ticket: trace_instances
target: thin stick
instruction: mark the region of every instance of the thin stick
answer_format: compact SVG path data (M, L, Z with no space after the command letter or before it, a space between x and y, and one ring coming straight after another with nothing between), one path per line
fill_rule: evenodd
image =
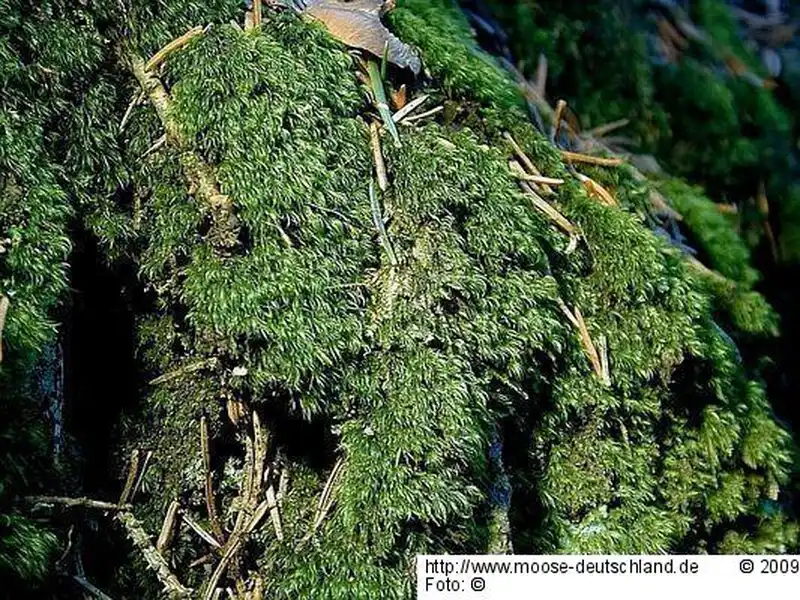
M601 185L589 177L579 173L577 175L579 179L583 184L590 196L600 199L601 202L609 206L618 206L617 202L611 194Z
M548 74L548 62L546 56L542 53L540 53L538 60L535 76L535 80L534 87L537 93L544 99L546 95L546 85Z
M393 114L392 119L393 121L398 122L415 110L416 108L420 106L426 102L429 97L427 94L424 94L408 103L402 108Z
M181 517L184 522L202 539L214 548L219 549L223 546L209 533L205 530L185 512L182 512Z
M148 61L144 67L146 71L152 71L162 63L166 59L168 55L188 44L195 37L205 32L202 26L196 26L181 36L170 42L160 50Z
M600 166L619 166L624 164L623 160L616 158L607 158L597 157L579 153L562 150L560 152L562 158L569 162L575 162L595 165Z
M262 13L261 0L253 0L253 27L258 27L261 25L262 17Z
M73 575L71 578L82 588L87 592L99 600L114 600L98 588L89 582L86 578L79 575Z
M379 189L384 193L388 188L388 181L385 164L381 149L379 131L376 123L372 122L370 125L371 143L372 149Z
M118 503L120 505L127 504L131 496L131 494L139 469L139 463L140 457L138 448L132 451L127 478Z
M36 505L60 505L73 508L81 507L112 511L123 511L129 509L129 506L83 498L58 497L52 496L30 496L24 498L24 501Z
M542 198L538 194L529 183L523 181L521 184L524 190L529 196L535 206L568 234L573 237L576 233L576 229L574 225L568 221L565 217Z
M214 368L217 364L217 357L211 357L213 358L204 359L178 368L174 370L159 376L149 381L149 385L159 385L179 378L184 375L190 374L206 368Z
M335 464L327 480L319 501L316 515L312 527L312 532L316 531L324 520L332 504L332 494L334 485L338 479L344 466L343 458L340 457Z
M139 489L149 466L149 462L153 455L153 451L148 451L146 455L133 488L131 494L130 499L132 501Z
M145 94L140 89L134 96L128 106L121 122L118 129L118 133L121 134L130 118L135 107L139 105L145 98Z
M594 137L601 137L620 128L627 126L630 122L628 118L624 118L601 125L592 129L587 132L588 135Z
M3 331L5 324L6 317L10 304L10 300L4 295L0 295L0 364L3 360L3 350L2 337Z
M266 499L270 512L270 516L277 539L281 541L284 539L282 524L278 502L273 486L269 485L266 489Z
M579 308L576 306L574 310L575 317L578 323L579 331L584 348L595 372L604 381L603 371L597 350L589 334L588 329Z
M157 151L166 144L167 138L166 134L164 134L156 140L150 148L144 152L140 158L140 160L144 159L151 154Z
M213 561L217 553L211 552L195 560L189 564L189 569L194 568L203 564Z
M152 544L149 537L137 519L130 512L122 511L116 515L116 520L123 526L134 545L138 548L147 564L161 582L174 596L182 598L189 598L193 595L191 590L183 586L177 578L171 571L169 566L164 558Z
M542 176L542 174L509 132L503 132L503 138L510 143L515 153L527 170L528 174L538 176ZM542 185L541 189L543 193L550 194L554 192L548 185Z
M510 161L509 166L511 166L512 174L515 178L525 181L542 185L547 185L558 186L564 184L566 180L536 175L531 175L525 172L522 169L516 161ZM511 165L516 165L516 168L515 168Z
M174 535L176 519L180 507L180 503L176 500L173 500L168 508L156 545L156 550L162 554L171 543Z
M205 415L201 415L200 422L200 430L201 450L203 458L205 480L204 485L206 506L212 530L218 541L224 543L225 537L216 510L212 478L209 437L207 420Z
M553 127L553 139L557 145L561 128L561 124L563 116L564 111L567 106L567 102L562 99L559 99L556 106Z
M425 112L419 114L406 117L400 124L407 124L415 122L436 114L444 110L444 107L440 105L432 109Z

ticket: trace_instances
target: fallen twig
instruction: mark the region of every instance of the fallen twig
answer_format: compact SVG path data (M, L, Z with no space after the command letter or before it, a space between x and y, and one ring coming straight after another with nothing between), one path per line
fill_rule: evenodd
M563 99L559 99L556 106L553 127L553 137L554 143L558 144L558 140L561 129L561 123L563 116L564 111L567 107L567 103Z
M595 165L600 166L619 166L624 164L624 161L618 158L609 158L597 157L579 153L563 150L559 151L563 159L569 162L575 162Z
M579 308L576 306L573 312L561 300L559 304L562 310L569 320L578 330L582 344L593 369L597 375L604 383L610 384L610 378L606 377L601 361L600 356L592 340L585 322Z
M128 503L131 497L131 493L139 470L139 459L140 457L138 449L134 449L131 456L127 478L119 500L118 505L124 505Z
M140 160L144 159L151 154L157 151L166 144L167 140L166 133L157 139L150 148L144 152L140 158Z
M261 0L253 0L253 26L258 28L261 24L262 18L262 13Z
M181 515L182 520L202 539L214 548L219 550L223 546L209 533L196 522L184 511L183 511Z
M2 336L6 318L7 312L10 305L9 299L4 295L0 295L0 364L3 360L3 347Z
M205 498L206 506L213 533L219 543L224 543L225 537L216 509L213 487L211 468L211 462L207 419L205 415L201 415L200 422L200 431L201 449L203 460L205 480Z
M625 118L607 123L594 128L588 131L587 134L592 137L602 137L615 130L626 126L630 123L630 119Z
M130 499L132 501L139 489L149 466L149 462L153 455L153 451L148 451L146 454L138 476L131 492Z
M134 96L128 106L121 122L118 129L118 133L121 134L130 118L135 107L142 103L145 99L145 95L143 91L139 90Z
M444 110L444 107L440 105L432 109L422 113L415 115L408 116L400 122L402 124L407 124L415 122L436 114Z
M528 182L522 180L521 186L530 198L535 206L568 234L573 237L577 231L576 227L566 219L566 218L539 195Z
M319 500L317 509L310 533L313 534L323 522L333 503L333 489L344 467L344 460L340 457L335 464L326 482Z
M399 110L392 115L392 120L396 123L400 122L404 118L420 106L430 97L426 94L424 94L408 103Z
M180 508L180 504L177 500L173 500L168 508L156 545L156 550L162 554L168 547L171 543L174 535L176 519L178 512Z
M514 152L526 169L528 174L536 176L542 176L542 174L509 132L503 132L503 137L511 146ZM553 191L548 185L540 185L539 187L544 193L551 194Z
M170 42L160 50L146 63L144 67L146 71L152 71L162 63L166 59L168 55L188 44L192 39L205 32L204 28L200 26L196 26L181 36Z
M388 181L386 169L380 143L380 136L377 124L373 121L370 125L371 143L379 189L384 193L388 188Z
M124 511L129 509L130 505L123 505L84 498L61 497L51 496L29 496L24 498L25 502L36 505L59 505L72 508L91 508L110 511Z
M113 600L113 599L88 581L85 577L78 575L72 575L71 579L75 582L88 593L99 600Z
M134 545L138 548L147 564L161 582L169 591L172 596L179 598L191 598L192 591L182 585L178 579L171 571L169 566L164 558L152 544L148 535L133 514L127 511L120 511L114 518L123 526Z
M590 196L597 198L604 204L611 206L618 206L618 204L614 197L601 185L589 177L579 173L577 175L579 179L583 184Z
M538 59L534 82L534 87L537 93L543 100L546 96L546 85L548 74L548 62L546 56L541 52Z

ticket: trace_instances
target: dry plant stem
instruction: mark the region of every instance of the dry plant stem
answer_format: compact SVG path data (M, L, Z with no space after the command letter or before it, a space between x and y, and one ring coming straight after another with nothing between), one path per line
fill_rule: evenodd
M182 520L202 539L215 549L220 549L222 546L212 535L203 529L203 528L184 512L181 515Z
M518 158L527 171L528 174L538 176L542 176L542 174L519 145L510 133L504 131L503 138L508 141ZM553 191L548 185L541 185L540 187L543 192L547 194L553 193Z
M148 70L139 56L129 53L123 56L130 66L131 70L156 112L166 132L168 142L172 142L180 151L180 159L182 170L192 189L196 190L196 195L207 204L212 211L216 226L222 230L225 246L233 246L238 234L233 213L233 204L229 197L221 193L214 169L191 151L178 125L171 116L170 106L171 100L161 81Z
M215 357L202 360L178 368L153 379L148 383L151 385L158 385L172 381L181 377L201 370L207 368L213 368L217 366L219 360Z
M144 152L140 158L141 160L152 154L156 152L166 144L167 138L166 133L156 140L153 144L148 150Z
M0 364L3 360L3 354L2 335L5 323L6 317L10 303L9 299L3 294L0 298Z
M152 71L162 64L169 54L183 47L187 44L195 37L202 34L204 31L203 27L198 26L191 29L186 33L170 42L160 50L148 61L144 67L146 71Z
M262 13L261 0L253 0L253 26L258 28L261 24L262 18Z
M415 115L407 116L400 124L409 124L421 120L439 113L443 111L444 107L440 105L428 111Z
M146 473L151 459L153 455L153 451L148 451L146 454L137 478L132 490L130 497L130 501L132 502L137 493L140 488L141 484Z
M216 539L220 543L224 543L225 537L216 509L211 470L211 462L209 438L208 425L206 416L202 415L200 419L200 437L205 479L204 483L205 487L205 498L206 506L212 530Z
M543 213L552 221L556 224L565 232L571 236L576 235L576 227L539 195L528 182L522 181L521 184L522 188L531 199L535 207Z
M559 186L564 184L566 180L547 177L544 176L530 175L521 171L516 171L512 173L517 179L541 185Z
M71 578L84 590L89 594L98 600L114 600L98 588L89 582L86 578L79 575L73 575Z
M382 153L380 142L380 137L377 123L373 122L370 125L370 133L372 150L378 184L379 189L384 193L388 188L388 179L384 159Z
M405 117L422 105L430 97L426 94L424 94L408 103L395 113L393 114L392 119L395 123L401 121Z
M344 460L340 457L335 464L324 487L318 503L318 506L314 521L312 525L311 534L315 532L324 520L333 503L333 489L344 467Z
M546 85L548 74L548 62L544 54L540 54L538 60L534 86L537 93L544 99L546 95Z
M592 137L602 137L613 131L626 126L630 123L630 119L624 118L601 125L588 131L587 134Z
M141 553L149 568L153 570L159 580L165 587L172 598L191 598L191 590L183 586L177 578L171 571L169 566L164 558L152 544L149 537L141 525L131 512L122 511L117 514L115 518L125 529L132 542Z
M121 134L123 131L132 114L135 107L139 105L145 98L145 94L141 90L137 90L128 106L121 122L118 129L118 133Z
M589 334L588 329L579 308L576 306L574 310L574 314L578 325L582 343L583 343L585 350L595 372L601 380L605 380L601 363L597 350Z
M561 150L560 153L563 159L569 162L574 162L602 166L619 166L625 163L624 161L618 158L605 158L592 156L584 154Z
M111 511L123 511L128 510L131 506L111 503L83 498L60 497L52 496L30 496L24 498L25 502L36 505L59 505L72 508L90 508Z
M162 554L169 546L173 540L177 515L180 508L180 504L177 500L173 500L168 508L156 545L157 551Z
M140 454L138 449L132 451L131 457L127 479L120 497L118 504L121 505L127 504L132 494L133 488L139 469Z
M578 178L583 184L590 196L597 198L604 204L611 206L618 206L618 204L614 198L605 188L595 181L587 176L578 173Z

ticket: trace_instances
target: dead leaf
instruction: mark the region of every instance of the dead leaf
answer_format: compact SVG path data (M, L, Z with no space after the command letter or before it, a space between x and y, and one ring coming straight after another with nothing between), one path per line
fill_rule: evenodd
M295 5L301 13L321 22L334 37L348 46L367 51L378 57L383 57L385 49L388 61L402 68L409 68L417 75L421 68L421 61L414 50L391 33L381 22L381 17L394 8L394 1L370 0L295 0Z

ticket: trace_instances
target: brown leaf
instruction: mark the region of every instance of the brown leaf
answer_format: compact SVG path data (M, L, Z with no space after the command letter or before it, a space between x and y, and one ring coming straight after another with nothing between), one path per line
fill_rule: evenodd
M331 34L346 45L367 51L379 57L383 57L385 49L388 61L402 68L408 68L418 75L422 63L414 50L391 33L381 22L381 16L395 7L392 0L385 2L381 0L295 0L295 4L302 13L323 23Z

